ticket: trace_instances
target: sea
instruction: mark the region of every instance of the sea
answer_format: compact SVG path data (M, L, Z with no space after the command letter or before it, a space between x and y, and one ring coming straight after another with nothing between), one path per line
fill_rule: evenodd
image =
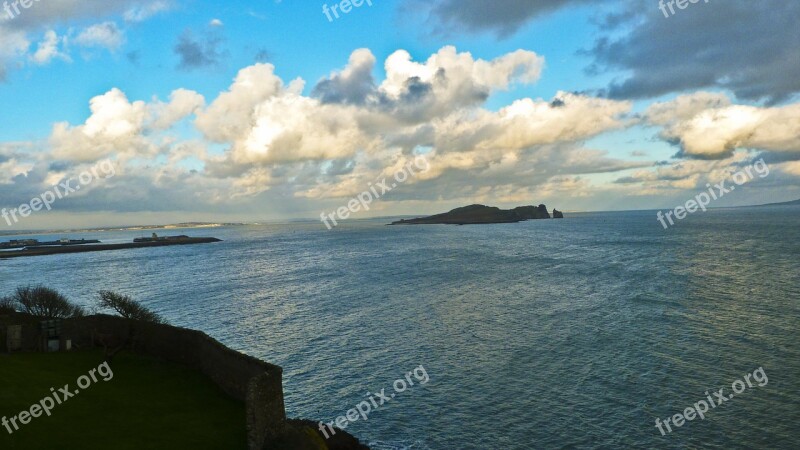
M230 347L283 367L287 415L330 423L344 416L347 430L376 450L425 449L800 449L800 207L776 207L717 209L695 213L665 231L652 211L567 214L566 219L477 226L386 226L392 219L351 220L330 231L320 221L161 231L157 233L221 237L221 243L0 260L0 296L19 286L42 284L58 289L75 302L90 306L101 288L131 295L176 325L201 330ZM659 432L655 419L664 421L702 401L708 403L721 388L726 398L700 416ZM152 231L117 231L40 235L34 238L96 238L106 242L126 242ZM350 423L346 415L366 401L372 410Z

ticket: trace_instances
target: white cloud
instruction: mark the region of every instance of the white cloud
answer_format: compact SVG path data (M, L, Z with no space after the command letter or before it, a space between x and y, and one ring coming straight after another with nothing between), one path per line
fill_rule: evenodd
M0 47L0 60L5 59L24 54L30 46L30 42L25 33L22 31L8 29L0 26L0 42L4 43Z
M76 38L62 42L60 48L56 47L49 32L53 32L64 37L72 35L72 28L100 18L104 20L114 17L124 17L126 22L141 22L160 12L171 8L173 2L164 0L48 0L46 5L38 5L25 10L25 13L9 21L0 10L0 78L0 82L4 81L9 70L23 68L28 61L38 64L43 64L57 57L67 60L71 60L66 48L68 43L75 43L82 46L104 47L114 51L125 43L124 30L111 21L94 25L81 31ZM46 37L39 46L31 53L31 47L37 36L42 34Z
M678 142L687 156L705 158L721 158L731 154L737 149L754 149L781 152L800 153L800 102L780 107L761 107L745 105L734 105L724 96L710 96L704 92L690 97L681 97L672 102L652 105L647 114L649 123L664 126L660 136L670 141Z
M274 73L274 66L261 63L241 70L228 91L222 94L204 111L198 114L197 126L212 141L231 144L228 162L238 165L349 158L360 152L377 153L390 149L401 150L393 141L404 140L412 146L433 144L440 154L456 151L484 152L493 155L498 152L516 152L533 146L584 139L598 133L623 126L620 117L631 109L630 103L584 97L567 93L558 93L558 107L541 100L521 100L496 113L477 108L495 89L507 89L515 82L532 82L539 78L543 60L531 52L517 51L491 61L475 60L467 53L457 53L453 47L445 47L422 64L411 62L407 52L399 51L387 58L387 79L372 91L362 89L365 79L371 83L371 70L376 58L366 49L354 51L347 67L327 78L335 84L325 86L320 99L301 96L302 81L297 80L287 87ZM423 85L432 98L424 107L427 113L440 117L429 124L417 125L420 120L397 122L394 108L385 108L384 98L401 103L411 81ZM486 163L486 158L469 158L475 164ZM347 101L325 101L328 97ZM358 94L372 98L357 99Z
M13 158L0 162L0 184L11 184L13 180L16 176L23 175L33 169L34 165L33 163L21 161L15 158Z
M93 25L83 30L75 37L74 42L83 47L103 47L112 50L116 50L124 43L125 39L124 33L120 30L116 23L112 22L106 22Z
M115 87L106 93L95 97L90 101L91 114L83 125L73 126L63 122L55 124L50 140L53 155L56 159L81 162L94 161L111 156L124 159L137 157L150 158L164 152L164 146L172 143L172 139L165 138L155 132L168 129L184 118L199 110L204 104L204 98L195 92L183 89L176 90L170 96L170 102L164 103L156 99L150 104L140 101L130 102L125 94Z
M423 63L413 62L410 54L404 50L398 50L387 59L385 65L386 79L381 85L381 90L391 98L398 99L407 89L409 80L414 79L420 82L432 84L442 102L472 100L474 95L486 94L499 89L508 89L513 82L530 83L538 81L544 64L544 59L533 52L521 50L505 55L492 61L475 60L469 52L458 53L454 46L446 46Z
M680 121L692 119L698 114L708 109L715 109L730 106L732 101L724 94L699 91L693 94L683 95L678 97L672 101L652 104L646 111L646 118L649 123L657 125L666 125Z
M151 127L155 129L165 130L170 128L176 123L192 114L199 112L205 103L204 97L196 92L184 89L179 89L171 92L169 104L156 101L150 106L150 113L152 120Z
M240 70L234 82L228 90L217 97L206 110L200 113L196 122L198 129L204 133L207 138L215 142L231 142L241 138L251 129L254 123L253 116L256 106L263 102L280 93L284 90L283 81L274 74L274 66L270 64L259 64ZM298 86L301 91L303 86Z
M524 204L568 197L589 206L599 194L634 198L690 190L709 180L719 180L752 155L741 151L720 161L692 160L655 168L652 162L619 160L605 150L586 147L586 140L610 131L633 126L631 103L560 91L551 100L522 98L493 111L484 105L491 92L538 80L541 60L533 53L513 52L485 62L446 47L421 63L413 63L400 51L387 58L387 79L375 80L372 72L377 60L368 49L354 51L347 65L319 82L311 95L304 95L304 80L282 81L271 64L258 64L241 69L226 91L209 100L189 89L176 89L167 100L132 101L118 88L90 99L90 116L81 124L57 123L53 128L48 151L32 171L19 156L0 156L0 164L12 171L26 169L28 184L60 178L69 167L111 157L120 165L114 191L91 193L123 208L173 208L175 204L199 208L222 205L233 210L271 199L293 205L324 205L362 192L366 187L424 153L431 169L408 180L374 209L402 210L402 205L435 205L470 202ZM735 111L737 107L718 94L700 93L649 108L645 123L676 131L710 112ZM782 173L793 177L800 169L790 162L777 167ZM754 108L787 114L792 108ZM775 122L792 129L792 121ZM397 113L415 111L422 117ZM184 128L193 124L198 135ZM784 135L773 130L771 139ZM44 161L59 161L53 168ZM687 142L697 138L686 133ZM20 183L8 177L5 183Z
M38 43L36 51L31 55L31 59L36 63L42 65L49 63L53 58L59 58L70 62L70 57L60 51L58 46L63 45L64 39L59 37L55 31L50 30L46 32L42 41Z
M161 12L169 10L172 7L171 2L162 0L156 0L141 4L137 4L129 8L123 15L126 22L141 22Z
M451 148L457 150L475 149L480 150L501 149L519 150L539 145L583 140L603 132L623 127L626 123L621 117L630 111L632 106L630 102L622 102L585 96L559 91L552 102L527 98L517 101L495 113L483 110L472 112L467 115L452 115L437 125L437 148L445 150Z
M776 165L777 168L785 173L793 176L800 177L800 161L792 161L788 162L782 163Z
M58 159L77 161L94 161L114 154L135 151L140 147L149 147L145 138L141 134L146 114L145 102L129 102L124 93L115 88L103 95L95 97L90 102L91 115L83 125L71 127L66 123L56 123L51 138L54 156Z
M516 51L490 61L476 60L447 46L421 64L412 62L407 51L394 52L386 61L387 77L381 84L374 83L371 72L376 59L368 49L354 51L347 66L319 83L311 98L302 95L302 79L285 86L270 64L258 64L241 70L229 89L198 114L196 125L210 141L231 145L225 155L208 161L211 175L236 178L236 185L254 195L286 182L296 183L296 195L307 198L341 196L356 192L389 167L406 159L410 150L430 146L431 169L419 181L431 181L456 172L468 177L480 173L490 184L495 176L507 176L514 166L538 159L534 148L553 144L576 143L603 132L627 126L631 103L559 92L553 101L522 99L496 112L480 108L494 90L509 89L515 83L531 83L539 78L543 60L532 52ZM622 170L632 165L607 158L603 152L582 151L574 145L553 159L569 159L581 173L593 164L602 171ZM351 160L352 170L338 175L323 174L325 163ZM302 173L294 177L284 176L287 166L303 163ZM398 119L398 109L417 112ZM550 177L539 173L542 181ZM408 88L413 84L419 91Z

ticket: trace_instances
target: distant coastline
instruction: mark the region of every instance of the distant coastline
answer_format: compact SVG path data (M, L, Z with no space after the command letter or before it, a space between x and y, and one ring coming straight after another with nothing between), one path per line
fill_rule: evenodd
M244 223L226 223L204 222L187 222L183 223L160 225L140 225L113 227L98 227L90 228L68 229L32 230L22 230L0 231L0 236L28 235L37 234L58 234L73 233L96 232L118 232L127 231L160 230L186 229L203 228L214 228L234 226L244 226L248 224Z
M168 239L155 241L141 242L135 242L114 244L78 245L51 247L37 247L21 250L0 252L0 259L23 257L44 256L57 254L105 251L140 248L158 247L180 245L188 245L208 243L221 242L221 240L213 237L200 237L196 238L186 237L182 237L179 239Z
M800 206L800 199L797 200L784 202L771 203L753 206L753 207L757 207L778 206Z

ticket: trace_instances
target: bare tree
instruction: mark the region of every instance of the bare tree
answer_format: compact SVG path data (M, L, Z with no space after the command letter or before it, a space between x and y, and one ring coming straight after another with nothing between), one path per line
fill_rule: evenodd
M15 305L15 308L21 312L44 318L61 318L80 317L86 315L83 308L70 302L64 295L53 289L45 287L41 285L36 286L18 287L12 295L3 300L8 304Z
M102 309L109 309L114 311L123 318L147 322L162 324L167 323L161 316L153 312L128 296L110 291L99 291L98 307Z

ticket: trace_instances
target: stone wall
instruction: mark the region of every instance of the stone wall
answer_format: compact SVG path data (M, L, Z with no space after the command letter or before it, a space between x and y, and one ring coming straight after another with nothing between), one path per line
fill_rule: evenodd
M22 339L20 351L27 352L34 352L43 350L42 345L41 334L39 328L41 320L35 317L22 314L13 314L9 315L0 315L0 352L7 352L7 334L9 325L22 325Z

